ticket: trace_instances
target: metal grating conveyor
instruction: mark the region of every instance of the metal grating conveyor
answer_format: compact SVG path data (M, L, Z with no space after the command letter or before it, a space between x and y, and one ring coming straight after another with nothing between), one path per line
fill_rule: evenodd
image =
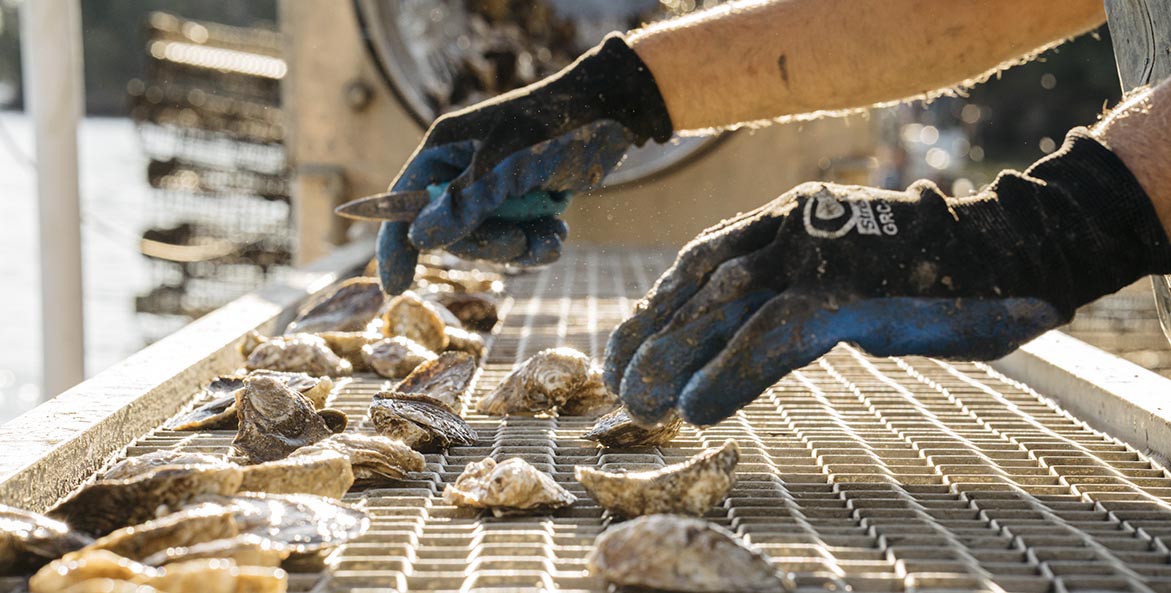
M844 345L783 381L731 419L709 429L688 428L668 447L605 451L580 438L594 419L573 417L495 418L475 414L473 404L519 362L543 348L567 344L600 358L609 332L669 261L670 255L646 250L569 250L559 265L508 281L511 300L505 307L476 389L462 411L481 437L477 445L427 455L428 470L393 487L351 492L346 499L366 504L374 519L370 533L331 554L321 572L294 573L289 584L292 591L338 591L605 590L605 585L586 574L586 558L594 539L612 521L572 478L574 465L643 469L677 462L729 438L737 439L743 454L732 496L705 516L763 548L781 568L795 572L800 591L913 591L1171 591L1171 474L1130 446L1089 428L1028 388L981 364L940 362L927 359L874 359ZM467 463L486 457L525 457L580 498L574 506L552 515L495 519L443 505L442 486L456 478ZM234 432L186 433L156 430L128 447L127 456L167 447L226 454ZM361 418L382 380L360 375L340 389L332 405L350 414L352 430L372 430Z

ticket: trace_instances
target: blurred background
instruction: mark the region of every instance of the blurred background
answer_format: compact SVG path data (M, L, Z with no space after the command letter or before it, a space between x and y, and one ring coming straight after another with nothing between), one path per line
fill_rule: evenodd
M538 80L562 67L609 32L716 4L691 0L124 0L81 3L85 115L79 135L86 372L90 376L197 317L347 240L370 240L368 228L348 225L328 213L335 204L383 189L416 144L428 121L447 111ZM925 177L959 196L974 191L1006 167L1019 168L1056 149L1069 127L1090 123L1120 95L1111 46L1104 27L956 96L876 110L848 118L733 132L710 138L683 138L630 155L599 194L580 198L569 216L574 241L678 246L721 218L765 202L795 184L814 179L901 187ZM0 311L0 421L28 409L45 396L42 366L36 180L32 122L23 109L20 1L0 0L0 252ZM1094 306L1074 323L1072 333L1166 374L1171 365L1145 283Z

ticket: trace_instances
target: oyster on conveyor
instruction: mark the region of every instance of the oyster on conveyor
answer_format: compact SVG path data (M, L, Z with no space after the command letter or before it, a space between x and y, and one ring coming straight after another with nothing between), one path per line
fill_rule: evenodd
M422 363L436 358L436 354L406 337L398 336L391 338L386 338L363 347L362 352L363 359L368 367L380 375L389 378L401 377L409 373Z
M352 365L346 360L341 358L331 350L327 342L314 334L299 333L270 338L264 338L256 336L246 339L240 350L245 351L250 341L260 340L258 344L246 354L245 367L249 370L265 369L274 371L303 372L315 376L345 376L352 373Z
M348 458L355 481L366 482L388 480L399 480L405 477L408 472L425 470L425 457L400 441L377 435L366 435L351 433L339 433L314 444L300 449L290 455L290 459L322 450L331 450L339 452Z
M625 407L621 407L599 418L595 424L582 438L596 442L607 448L614 448L663 445L670 441L678 435L682 427L682 419L674 413L658 425L650 428L642 427L632 420Z
M323 339L333 352L350 363L354 372L363 372L371 370L368 365L363 354L363 348L385 338L379 333L363 331L344 332L336 331L329 331L313 334Z
M705 451L686 461L656 470L633 472L608 472L585 466L575 467L575 477L585 487L586 491L606 509L618 515L629 518L645 515L670 513L700 516L727 496L735 482L735 468L739 459L739 449L734 440L728 440L721 448Z
M571 505L576 501L576 497L556 483L551 477L520 458L511 458L498 464L491 458L486 458L481 461L469 463L454 483L446 485L443 495L444 502L458 506L491 510L496 517L550 511Z
M531 357L513 371L489 394L478 403L477 410L488 415L531 414L557 409L563 415L581 415L613 405L617 398L603 385L601 370L585 355L573 349L564 347L544 350Z
M64 523L39 514L0 504L0 576L21 574L40 567L48 562L92 543L92 539L71 529Z
M245 591L249 593L284 593L287 589L287 573L280 568L259 566L240 566L231 559L199 559L174 563L162 568L151 567L117 555L107 550L94 550L72 554L47 565L29 580L30 593L154 593L237 593Z
M445 330L448 338L448 342L447 351L463 352L469 354L477 360L482 358L486 347L484 339L478 334L462 329L453 327L449 327Z
M380 317L381 322L380 332L386 337L404 336L434 352L442 352L447 345L448 340L445 330L447 326L435 305L424 301L414 293L408 292L395 297L389 302Z
M162 449L125 459L112 466L106 473L101 476L101 480L124 480L153 471L163 466L186 465L205 465L226 467L232 465L229 461L215 455L193 452L185 452L172 449Z
M241 534L256 535L273 542L273 547L294 554L310 554L335 547L361 535L369 529L370 520L366 512L332 499L305 494L275 495L252 493L244 493L231 496L207 495L193 501L198 504L183 512L211 505L231 511Z
M78 530L94 535L103 535L121 527L137 524L155 518L158 513L177 510L198 496L209 494L231 494L237 491L242 479L241 469L234 465L205 465L164 466L129 479L113 480L99 480L82 488L49 511L48 516L64 521Z
M146 557L141 563L151 566L161 566L182 561L206 558L232 559L240 566L260 566L277 567L289 556L289 552L278 548L273 542L253 534L246 534L224 539L217 539L184 546L169 547Z
M288 388L281 382L271 377L246 377L244 389L238 391L236 396L239 419L239 429L233 443L235 449L253 462L271 461L285 457L297 448L317 442L345 429L346 417L342 411L327 409L318 411L306 397Z
M343 281L331 292L306 305L283 333L289 334L301 332L312 333L331 331L344 332L360 331L374 318L385 303L386 298L377 279L358 277Z
M476 376L477 366L472 356L461 352L445 352L436 359L419 365L392 390L396 393L425 395L441 402L453 409L457 409Z
M369 416L379 433L386 437L399 440L417 451L430 452L443 450L451 446L467 446L475 443L478 435L457 413L445 404L426 395L389 392L381 392L375 395L369 410Z
M590 572L619 587L699 593L772 593L791 590L796 586L790 576L776 570L763 552L742 540L730 531L701 519L672 515L649 515L613 526L597 538L588 560Z
M486 294L468 293L447 291L432 293L431 298L451 312L462 323L465 328L476 331L490 332L498 321L498 313L495 299Z
M232 512L222 508L203 506L174 513L139 524L119 529L97 540L82 551L106 550L135 561L140 561L155 553L176 547L185 547L208 541L237 537L239 530Z
M451 287L445 292L472 293L500 293L503 289L503 277L496 273L477 270L466 270L448 269L425 265L416 269L416 282L421 286L437 285Z
M238 420L235 404L235 395L243 386L244 378L248 376L266 376L278 379L294 390L309 398L317 409L323 409L334 384L328 376L313 377L305 373L296 373L262 370L255 370L248 374L220 377L210 383L200 398L210 396L214 399L180 416L171 422L168 429L180 431L211 430L229 430L238 428Z
M243 477L239 492L261 492L273 494L291 494L302 493L340 499L353 485L355 478L350 459L342 453L331 449L316 449L305 454L298 454L310 447L304 447L285 458L242 467Z

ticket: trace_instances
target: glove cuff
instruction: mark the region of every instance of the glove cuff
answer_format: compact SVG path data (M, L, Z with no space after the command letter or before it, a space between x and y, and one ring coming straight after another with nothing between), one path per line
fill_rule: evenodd
M633 133L637 145L642 146L649 138L660 144L670 139L673 133L673 126L663 98L650 70L621 34L612 32L602 43L581 56L565 75L585 102L598 101L594 105L604 117L617 121Z

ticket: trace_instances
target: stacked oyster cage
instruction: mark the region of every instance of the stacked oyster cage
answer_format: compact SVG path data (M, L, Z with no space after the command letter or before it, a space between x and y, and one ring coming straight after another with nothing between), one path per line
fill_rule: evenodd
M278 33L267 29L231 27L182 19L169 14L153 13L147 21L147 68L144 78L129 83L130 108L149 162L146 175L154 191L147 216L152 227L143 232L140 247L149 264L151 288L135 300L146 339L153 340L251 290L289 268L293 238L279 84L286 71Z

